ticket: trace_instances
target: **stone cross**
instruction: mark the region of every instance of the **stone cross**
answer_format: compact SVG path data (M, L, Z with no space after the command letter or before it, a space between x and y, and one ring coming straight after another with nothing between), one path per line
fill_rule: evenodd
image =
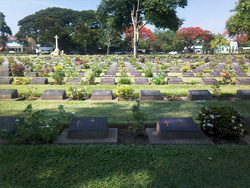
M55 38L56 44L56 50L58 50L58 38L59 38L56 34Z
M79 124L83 123L82 122L78 120L77 125L78 128Z

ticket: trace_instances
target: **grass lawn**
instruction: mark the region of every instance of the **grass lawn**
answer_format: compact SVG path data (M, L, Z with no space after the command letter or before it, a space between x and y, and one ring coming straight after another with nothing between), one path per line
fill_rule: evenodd
M136 102L128 102L124 101L120 102L94 102L72 101L9 101L0 101L0 116L22 116L24 115L23 111L28 104L32 104L34 110L39 109L44 109L50 117L51 115L56 112L59 104L63 104L66 109L66 112L70 113L72 111L76 112L76 116L81 117L108 117L109 127L119 127L127 125L127 117L132 118L131 106ZM146 113L147 117L147 123L154 127L156 123L156 119L160 117L192 117L195 119L197 118L197 114L200 112L201 108L210 105L225 105L232 106L235 110L239 111L242 115L246 117L250 117L250 101L240 101L236 102L226 101L196 102L190 101L172 101L170 102L141 102L141 106L142 112Z
M118 145L106 146L100 145L78 146L43 146L1 146L0 159L0 188L35 187L53 188L58 187L62 188L77 187L105 187L109 188L114 187L125 187L123 188L133 187L137 188L144 187L157 187L161 188L166 187L187 187L218 188L224 187L231 188L250 187L250 168L249 164L250 158L250 146L235 145L227 146L160 146Z

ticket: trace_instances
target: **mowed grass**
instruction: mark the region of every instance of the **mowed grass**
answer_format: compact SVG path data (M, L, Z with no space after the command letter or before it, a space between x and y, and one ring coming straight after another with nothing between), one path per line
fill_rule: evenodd
M137 188L144 187L148 188L183 187L222 188L220 187L233 188L237 188L250 187L250 180L249 176L250 172L250 146L237 145L225 146L160 146L116 145L106 146L100 145L78 146L9 146L1 146L0 159L0 188L34 187L55 188L55 187L66 188L76 187L107 188L115 188L119 187L128 188L133 187Z
M129 101L113 102L97 102L75 101L0 101L0 116L11 116L24 117L24 110L28 104L32 104L34 110L38 109L42 110L43 108L48 116L52 116L57 111L58 105L63 104L66 109L66 113L76 112L76 116L81 117L107 117L110 127L127 127L127 120L133 121L131 108L135 103L134 101L130 102ZM147 118L146 123L151 126L155 126L157 118L162 117L193 117L196 121L197 115L203 107L210 105L230 106L241 113L245 117L250 117L250 101L234 101L236 102L226 101L195 102L193 101L170 101L168 102L141 102L141 108L142 112L146 114Z

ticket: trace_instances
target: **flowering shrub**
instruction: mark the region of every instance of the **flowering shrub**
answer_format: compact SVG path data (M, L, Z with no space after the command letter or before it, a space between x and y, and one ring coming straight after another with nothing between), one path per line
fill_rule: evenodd
M233 69L227 68L225 70L224 69L222 74L221 72L222 79L222 83L225 84L229 84L233 82L233 79L234 73Z
M231 107L227 106L210 106L208 107L204 107L198 115L198 120L200 120L200 128L207 134L222 138L230 139L231 138L237 138L243 135L244 131L242 121L243 123L243 117L235 110Z
M91 70L90 70L86 72L85 75L85 84L87 85L91 85L95 84L95 72Z
M149 68L144 71L145 75L145 77L152 77L153 76L153 72L152 72L151 68Z
M71 99L78 100L82 100L86 98L88 94L87 91L86 86L82 84L79 86L75 86L77 85L71 86L70 86L69 90L71 93Z
M28 117L26 122L28 123L22 124L18 121L20 120L16 120L16 130L13 132L5 132L1 134L4 137L12 143L23 144L21 143L30 144L42 144L51 143L55 140L57 136L63 129L65 125L65 121L69 121L75 114L75 112L71 112L70 114L66 114L63 105L58 105L58 111L60 111L50 118L45 117L45 112L46 111L37 109L38 110L33 111L32 106L33 105L29 104L24 111Z
M19 63L14 63L12 67L12 72L13 76L24 76L24 74L25 66L23 64Z
M125 86L118 86L117 89L117 94L120 99L127 99L131 100L132 99L134 94L134 90L129 86L123 85Z
M182 66L181 72L187 72L191 69L189 67L185 66L183 68Z
M31 79L29 78L15 78L15 79L12 83L12 85L25 85L30 83Z
M55 66L54 69L54 71L63 70L63 67L59 66Z
M55 72L52 76L52 77L55 81L56 84L60 84L60 86L63 82L65 74L63 70L61 69L59 69L56 71Z
M158 85L164 85L166 83L165 78L165 73L164 72L160 72L158 75L153 77L151 81L153 84Z

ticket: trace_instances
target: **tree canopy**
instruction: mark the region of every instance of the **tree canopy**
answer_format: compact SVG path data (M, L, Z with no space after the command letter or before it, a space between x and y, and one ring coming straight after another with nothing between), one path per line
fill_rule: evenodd
M230 35L240 35L244 32L248 37L250 40L250 0L239 0L236 6L232 11L236 13L230 17L227 21L226 23L226 27Z
M3 50L6 45L6 43L8 39L7 40L7 35L12 35L11 29L10 28L5 21L5 16L1 11L0 14L0 45L4 47L2 48Z
M162 28L164 29L168 28L172 30L177 30L181 26L183 21L177 15L176 11L177 7L184 8L187 4L187 0L154 0L156 1L148 0L102 0L101 4L99 5L98 10L99 14L104 15L111 15L114 19L114 25L117 30L125 31L127 27L133 26L134 30L134 56L137 57L137 51L138 41L139 37L138 37L140 29L148 23L154 25L158 28Z

